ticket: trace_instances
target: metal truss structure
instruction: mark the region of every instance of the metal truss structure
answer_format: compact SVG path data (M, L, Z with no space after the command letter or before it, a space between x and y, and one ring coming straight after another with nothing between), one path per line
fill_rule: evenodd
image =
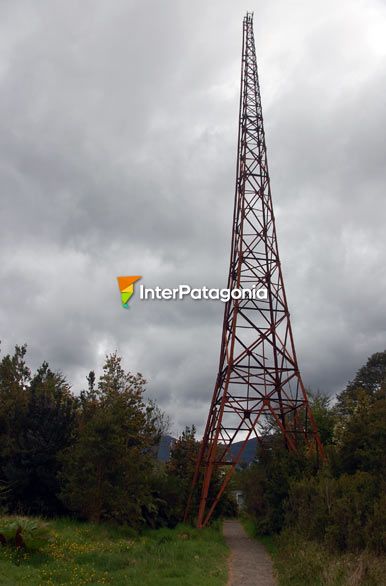
M247 13L243 21L243 33L237 169L228 289L254 289L260 291L261 299L230 299L225 306L219 368L208 418L192 485L192 493L202 481L197 524L199 528L207 524L231 477L249 439L254 436L261 442L270 435L269 426L281 431L288 450L297 452L299 441L313 447L320 458L324 458L323 449L299 371L279 256L271 194L253 28L253 14ZM208 503L208 493L215 467L222 467L221 484L215 496ZM191 506L191 497L187 509Z

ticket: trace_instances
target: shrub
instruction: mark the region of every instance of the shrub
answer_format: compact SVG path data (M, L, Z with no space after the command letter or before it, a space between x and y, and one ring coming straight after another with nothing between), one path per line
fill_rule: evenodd
M336 479L323 475L317 478L303 479L292 484L286 506L287 510L286 527L295 527L300 534L310 539L323 541L333 549L357 551L367 546L367 528L376 522L374 514L374 507L380 508L381 504L376 505L377 491L377 486L373 476L365 472L358 472L352 475L344 474ZM376 529L374 539L380 541L380 529Z
M41 520L30 518L20 517L18 518L2 518L0 521L0 542L4 545L8 545L20 549L25 549L29 551L37 551L53 540L52 535L47 525Z

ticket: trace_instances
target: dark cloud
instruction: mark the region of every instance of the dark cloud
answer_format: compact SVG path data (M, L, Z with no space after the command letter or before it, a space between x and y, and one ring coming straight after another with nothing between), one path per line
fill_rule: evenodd
M0 329L5 350L26 340L34 368L44 359L67 374L77 390L83 386L87 370L100 367L105 351L120 351L128 368L141 371L149 379L149 392L173 415L175 430L194 421L201 428L207 413L218 362L223 306L221 302L140 303L136 299L128 312L120 308L115 278L119 274L142 274L144 284L174 286L184 281L193 285L225 286L228 265L235 165L242 16L247 9L255 9L255 30L279 242L299 360L306 384L330 394L340 389L372 352L385 348L385 304L384 233L386 168L384 142L386 77L385 4L377 1L333 2L262 3L205 2L103 1L68 1L2 2L0 25L0 156L1 200L0 262L1 292Z

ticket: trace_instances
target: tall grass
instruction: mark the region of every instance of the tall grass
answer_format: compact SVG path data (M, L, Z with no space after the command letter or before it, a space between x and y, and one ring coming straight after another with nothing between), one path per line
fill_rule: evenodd
M224 586L226 582L226 560L228 551L218 527L199 530L181 524L174 529L166 529L147 531L138 536L128 528L81 523L65 519L48 522L54 538L52 542L47 544L38 552L25 552L16 559L14 551L6 547L0 548L0 585L5 586L50 586L63 584L77 586L110 584L114 586L195 586L199 584L206 586Z
M256 526L251 518L243 518L243 524L247 533L252 537L256 538L264 544L271 555L278 580L279 586L386 586L386 558L364 551L358 554L344 554L332 551L319 543L308 541L303 537L290 530L286 530L279 536L259 536L256 532Z
M279 586L386 586L386 559L365 551L355 554L333 552L326 547L318 543L308 541L291 531L286 531L276 540L277 552L273 559L279 575Z

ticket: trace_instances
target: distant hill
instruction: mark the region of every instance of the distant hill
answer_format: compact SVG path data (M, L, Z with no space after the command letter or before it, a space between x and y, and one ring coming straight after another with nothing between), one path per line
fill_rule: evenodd
M169 435L164 435L161 439L158 449L157 457L159 461L165 462L169 460L171 448L176 439ZM256 455L257 443L257 438L252 438L248 441L240 461L240 464L250 464L254 459ZM231 454L235 455L243 442L237 442L232 445L231 450Z
M258 441L256 437L248 440L247 444L241 457L239 464L246 464L248 465L253 462L256 456L257 447ZM230 451L233 456L237 453L240 447L243 442L242 441L232 444Z

